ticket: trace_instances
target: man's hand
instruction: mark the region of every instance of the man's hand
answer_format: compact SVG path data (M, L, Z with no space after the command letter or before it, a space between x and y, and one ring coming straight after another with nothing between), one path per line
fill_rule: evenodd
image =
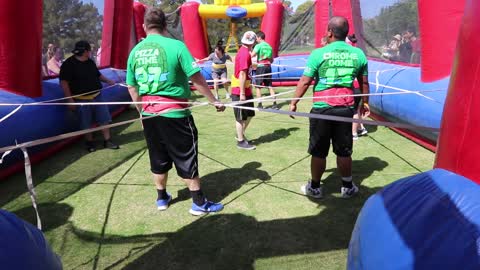
M218 113L219 112L223 112L225 109L225 107L223 103L219 101L215 101L213 104L215 107Z
M363 106L361 107L361 111L360 111L362 118L365 118L369 116L370 114L370 109L368 103L363 103Z
M68 105L67 106L70 111L76 111L76 108L77 106L70 104ZM73 98L69 98L71 99L68 99L68 103L75 103L74 99Z
M290 111L292 112L296 112L297 108L296 104L291 103L290 106ZM292 115L289 116L293 119L294 119L296 118Z
M246 99L246 98L245 94L240 94L240 101L245 101Z

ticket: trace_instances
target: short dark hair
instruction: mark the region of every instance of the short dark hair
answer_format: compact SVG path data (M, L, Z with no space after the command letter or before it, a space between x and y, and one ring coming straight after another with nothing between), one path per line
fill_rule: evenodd
M340 40L345 40L347 36L349 31L349 27L348 20L344 17L339 16L335 16L330 19L328 26L328 30L332 32L335 39Z
M222 45L218 45L214 48L218 50L223 54L225 54L225 51L223 46Z
M262 39L263 40L265 40L265 33L263 31L259 31L256 35L257 37L258 39L258 37Z
M147 30L157 29L158 31L163 32L166 28L166 18L164 13L160 8L156 7L150 7L145 14L144 19L144 23Z
M351 43L356 44L358 40L357 39L355 35L356 34L351 34L353 35L349 35L347 36Z

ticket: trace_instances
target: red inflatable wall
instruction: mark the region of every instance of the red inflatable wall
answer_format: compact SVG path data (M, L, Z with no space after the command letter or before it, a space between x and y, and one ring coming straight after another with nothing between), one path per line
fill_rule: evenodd
M331 1L332 5L333 16L342 16L346 18L347 18L350 27L349 32L349 34L355 33L355 28L353 22L352 4L352 0L333 0Z
M451 71L453 62L453 57L465 5L465 1L443 1L440 5L438 0L423 0L419 1L419 14L420 32L422 43L422 81L429 82L441 79L449 75ZM439 24L439 18L441 18L441 24Z
M1 1L0 16L0 39L2 40L0 48L0 89L6 90L10 92L25 96L34 97L42 96L41 83L42 39L42 1L20 0L14 1Z
M315 36L315 47L319 48L320 46L321 48L321 39L325 36L327 29L329 18L330 8L329 4L330 0L317 0L315 3L315 30L314 28Z
M144 17L147 7L145 4L138 2L134 2L134 7L133 5L134 13L134 23L135 33L137 44L141 39L146 37L146 34L143 28Z
M102 37L102 43L101 66L111 66L120 69L125 69L130 51L130 44L133 15L133 0L105 0L104 17L104 27Z
M480 83L480 56L477 52L480 47L480 24L478 20L480 17L480 1L476 0L466 0L465 14L463 19L456 50L455 57L454 66L451 77L449 91L446 99L437 150L435 168L443 168L466 177L480 184L480 162L478 156L480 149L480 97L479 93ZM445 36L439 41L444 42ZM452 34L446 30L445 33ZM447 18L442 17L442 20Z
M201 59L207 57L209 53L208 42L205 30L203 21L199 14L198 9L200 4L197 2L187 2L181 6L181 18L182 28L184 36L184 41L187 47L191 53L195 58Z
M262 20L261 29L266 35L265 41L272 47L273 51L273 57L277 57L280 43L280 39L282 30L282 26L284 7L281 1L275 0L271 0L266 2L267 8Z

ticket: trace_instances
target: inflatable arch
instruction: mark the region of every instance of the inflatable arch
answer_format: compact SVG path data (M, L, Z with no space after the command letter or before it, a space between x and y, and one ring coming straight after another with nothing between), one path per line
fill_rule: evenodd
M274 55L278 56L278 51L280 39L283 13L284 9L283 4L279 1L268 1L264 3L256 3L252 4L249 0L216 0L214 5L200 4L196 2L188 2L182 5L181 10L181 17L185 43L194 57L201 59L207 57L210 52L206 30L206 24L204 20L214 18L240 18L244 17L248 18L255 17L263 17L261 29L266 35L266 40L272 47L274 51Z

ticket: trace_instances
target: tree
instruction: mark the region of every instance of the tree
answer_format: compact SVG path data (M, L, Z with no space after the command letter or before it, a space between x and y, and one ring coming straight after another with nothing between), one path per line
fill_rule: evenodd
M390 6L382 8L377 16L363 21L365 39L370 46L371 47L377 48L387 44L391 41L393 36L397 34L401 34L405 31L413 28L417 31L418 27L418 9L417 0L402 0Z
M43 0L43 46L46 47L50 42L62 48L73 49L75 42L82 39L87 40L93 43L97 43L101 39L103 18L99 13L97 8L91 3L84 3L79 0Z

